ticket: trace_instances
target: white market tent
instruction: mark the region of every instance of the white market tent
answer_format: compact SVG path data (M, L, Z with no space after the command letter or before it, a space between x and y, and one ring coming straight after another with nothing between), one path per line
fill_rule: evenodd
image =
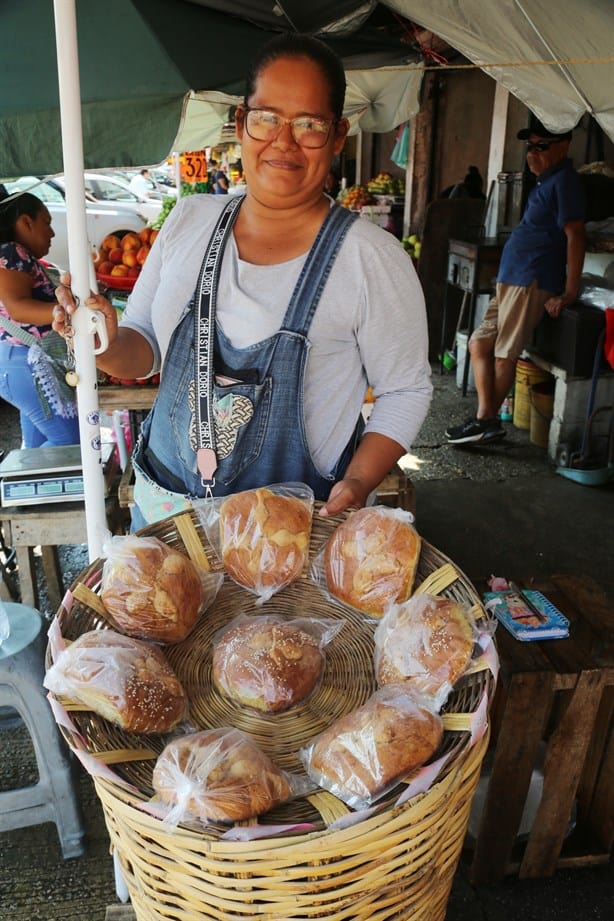
M590 113L610 139L614 140L614 6L611 0L585 0L578 2L542 0L431 0L428 4L416 0L383 0L387 6L439 36L473 63L481 67L519 99L551 130L562 132L574 127L585 113Z

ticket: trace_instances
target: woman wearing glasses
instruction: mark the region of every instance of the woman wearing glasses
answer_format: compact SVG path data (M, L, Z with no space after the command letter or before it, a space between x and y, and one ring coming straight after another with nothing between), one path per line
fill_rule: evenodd
M537 121L532 127L518 132L518 139L526 141L528 168L538 178L529 195L523 216L503 248L495 291L482 322L472 334L469 347L478 397L477 415L449 428L445 434L450 444L467 444L497 441L506 436L497 412L514 382L516 361L531 338L533 331L545 313L556 319L564 307L573 303L577 297L585 251L584 194L580 178L567 155L573 132L554 134Z
M277 37L263 49L248 73L244 101L235 114L246 184L245 196L187 196L178 203L165 223L132 293L119 330L115 328L114 312L100 297L87 301L109 317L109 350L99 357L99 366L110 373L144 377L162 368L159 396L144 424L134 458L136 474L134 526L139 527L189 506L189 498L225 494L268 484L297 481L309 484L325 505L323 514L335 514L350 506L362 506L401 455L408 451L425 417L432 396L423 295L410 261L394 236L338 206L322 191L334 157L341 152L349 127L342 114L346 81L340 60L320 41L297 34ZM378 398L364 432L361 411L368 384ZM70 304L69 291L57 289L61 303ZM59 307L55 327L62 329L63 311Z

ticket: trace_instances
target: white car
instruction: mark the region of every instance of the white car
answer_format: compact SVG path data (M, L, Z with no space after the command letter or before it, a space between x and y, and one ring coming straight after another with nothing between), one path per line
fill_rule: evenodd
M177 197L178 193L177 189L169 176L161 170L149 169L149 178L145 180L148 187L148 200L160 201L167 197ZM114 170L105 171L105 175L116 178L129 185L131 180L141 172L137 170Z
M163 202L153 200L141 201L128 187L126 183L103 174L84 173L86 196L86 222L89 242L93 252L97 249L107 235L112 234L122 237L128 231L138 232L157 218ZM18 179L1 180L8 193L29 191L44 201L51 215L52 225L55 235L51 243L50 251L46 259L61 269L69 269L65 188L62 176L41 180L33 176L25 176Z

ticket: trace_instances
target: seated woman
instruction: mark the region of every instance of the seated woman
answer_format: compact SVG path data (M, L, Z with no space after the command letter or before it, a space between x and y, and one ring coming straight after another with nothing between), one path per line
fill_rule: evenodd
M55 299L54 288L39 261L48 253L54 234L48 209L40 199L28 192L0 202L0 396L19 410L22 434L22 448L79 444L79 430L75 397L67 397L66 388L61 386L52 369L40 353L37 357L40 373L37 380L33 374L31 347L25 339L41 340L52 332L51 324Z

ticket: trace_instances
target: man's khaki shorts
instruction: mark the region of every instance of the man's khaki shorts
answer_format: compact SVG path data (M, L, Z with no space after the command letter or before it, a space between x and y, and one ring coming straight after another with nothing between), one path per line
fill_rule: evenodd
M530 340L532 333L544 314L544 304L554 294L538 288L535 281L530 287L516 286L497 283L495 295L491 299L482 321L472 334L471 339L494 339L494 355L498 358L517 359Z

